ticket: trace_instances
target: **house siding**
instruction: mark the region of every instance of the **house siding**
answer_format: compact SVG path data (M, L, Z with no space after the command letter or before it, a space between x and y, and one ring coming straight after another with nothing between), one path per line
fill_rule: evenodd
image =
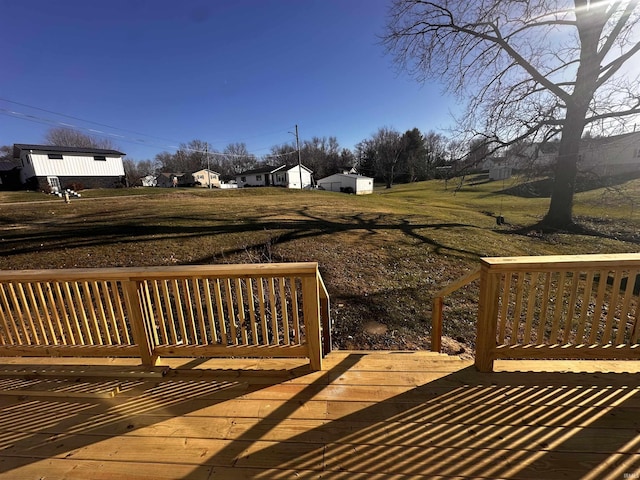
M71 176L91 177L94 176L106 176L111 177L124 175L124 169L121 157L112 157L106 156L104 160L95 160L94 156L70 155L62 155L63 159L49 159L47 153L33 153L29 155L32 167L30 168L35 176L56 176L60 177Z
M305 188L311 186L311 174L304 166L301 169L296 166L291 168L286 171L286 187L293 189L300 189L300 171L302 171L302 188Z
M591 141L586 141L580 150L581 157L578 164L579 169L586 172L591 172L602 176L640 173L640 132L624 135L607 139L598 139Z

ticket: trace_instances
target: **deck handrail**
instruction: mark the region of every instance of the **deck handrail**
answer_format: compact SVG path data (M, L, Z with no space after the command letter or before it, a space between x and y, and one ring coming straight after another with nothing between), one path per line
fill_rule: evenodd
M242 356L309 357L312 369L322 369L322 357L331 349L329 297L316 262L290 263L98 268L0 271L0 356L139 356L143 364L154 365L160 356Z
M435 293L432 304L432 321L431 344L432 351L437 352L441 352L441 347L443 328L443 312L444 298L463 287L475 281L480 278L480 267L477 267L476 269L462 276L442 289Z
M515 358L584 359L593 358L616 359L640 359L640 321L640 254L596 254L592 255L567 255L485 258L481 259L476 354L476 368L481 371L491 371L496 358Z

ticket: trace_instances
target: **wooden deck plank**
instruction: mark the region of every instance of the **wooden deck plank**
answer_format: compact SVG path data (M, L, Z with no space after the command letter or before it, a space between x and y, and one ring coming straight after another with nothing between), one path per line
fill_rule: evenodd
M210 466L198 466L179 464L171 464L158 462L138 463L118 461L113 459L107 462L52 458L41 460L34 458L32 463L24 465L24 458L1 457L0 462L0 473L0 479L29 479L106 480L122 479L133 480L174 480L180 478L187 478L191 480L210 480L214 468Z
M114 461L104 462L67 459L47 459L19 468L20 478L40 479L43 472L47 472L47 478L74 480L112 480L125 478L129 480L174 480L178 478L193 480L239 480L268 479L326 479L328 473L309 470L267 469L233 467L229 468L160 463L139 463ZM418 479L441 480L463 480L463 477L423 475L393 475L372 473L342 472L331 472L330 478L334 480L405 480ZM0 479L15 479L10 472L4 475L0 473ZM0 459L0 469L8 463L2 463L4 459Z
M0 376L5 392L19 388L19 395L0 395L0 479L8 478L191 478L198 479L241 478L273 479L286 478L441 478L458 479L617 478L640 471L640 391L636 362L594 362L496 361L496 373L478 374L467 360L420 353L337 352L326 357L324 372L311 372L304 361L257 359L171 360L176 368L158 377L135 376L135 365L125 359L93 361L95 366L30 364L25 361L5 364L3 368L27 373ZM38 397L28 390L97 391L116 382L122 391L113 398ZM54 377L56 370L75 369L88 375ZM28 375L35 368L54 373L46 376Z
M126 435L108 438L86 438L82 435L60 436L53 439L47 435L30 435L29 440L39 447L25 455L28 459L67 458L88 461L109 461L115 458L119 462L152 463L161 459L161 463L207 466L298 469L402 474L409 475L414 473L429 474L449 473L453 475L482 476L491 471L498 475L509 475L524 468L512 462L517 459L534 459L550 454L567 461L568 471L572 471L571 463L578 458L584 467L585 461L592 468L598 466L614 453L618 452L622 458L640 461L640 453L599 448L601 442L596 438L582 450L573 442L568 449L558 449L555 444L534 441L523 447L518 444L504 449L493 445L490 439L482 439L469 446L429 444L427 438L412 434L412 438L424 438L424 443L370 443L377 432L371 432L358 442L324 442L321 436L316 436L316 442L254 440L245 438L234 439L232 443L220 439L171 437L141 437ZM7 447L9 453L0 452L0 458L21 457L16 448ZM549 471L544 478L562 478L557 472ZM560 436L557 444L562 445L564 439ZM13 445L21 443L18 437Z

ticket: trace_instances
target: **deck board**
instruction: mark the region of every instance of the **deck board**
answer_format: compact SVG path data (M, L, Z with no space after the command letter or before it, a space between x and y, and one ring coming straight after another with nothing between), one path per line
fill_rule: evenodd
M27 478L233 479L340 478L346 479L473 478L502 479L619 478L640 473L640 362L497 361L495 373L477 373L469 361L430 353L338 352L328 355L323 372L311 372L304 361L279 359L165 360L171 371L138 369L129 359L91 361L92 366L83 366L80 360L0 359L6 372L0 378L0 479ZM64 396L64 392L101 392L118 382L118 393L110 399L97 396Z

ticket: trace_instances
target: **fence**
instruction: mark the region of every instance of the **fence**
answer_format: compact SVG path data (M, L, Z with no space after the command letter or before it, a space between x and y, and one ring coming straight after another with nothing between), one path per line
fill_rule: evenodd
M309 357L312 369L322 369L322 356L331 349L329 306L329 298L316 263L291 263L287 264L215 265L130 268L13 271L0 271L0 356L107 356L122 357L139 356L144 364L154 365L159 356L201 357L224 356Z

